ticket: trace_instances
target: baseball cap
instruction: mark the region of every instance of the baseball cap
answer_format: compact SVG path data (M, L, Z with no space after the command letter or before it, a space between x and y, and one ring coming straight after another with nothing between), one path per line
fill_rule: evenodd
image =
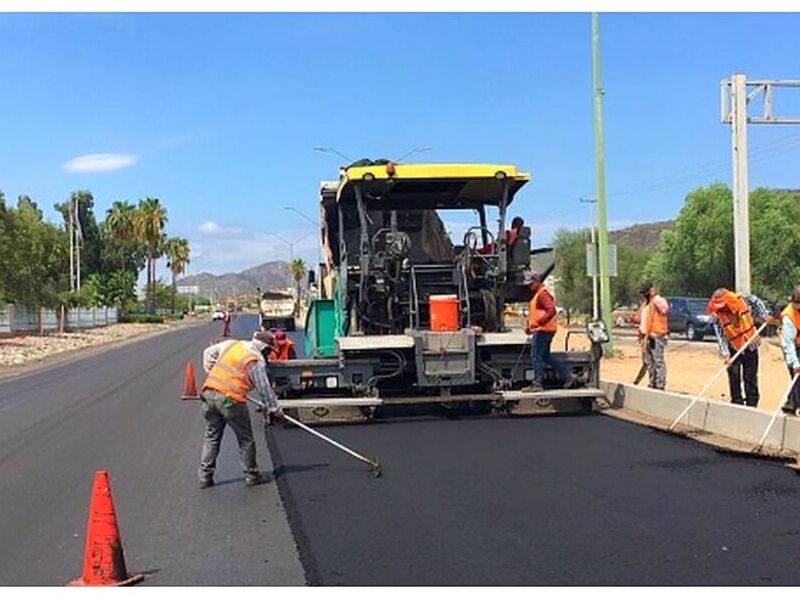
M273 346L274 342L274 338L273 334L267 331L259 331L254 332L252 340L257 343L261 344L267 347Z

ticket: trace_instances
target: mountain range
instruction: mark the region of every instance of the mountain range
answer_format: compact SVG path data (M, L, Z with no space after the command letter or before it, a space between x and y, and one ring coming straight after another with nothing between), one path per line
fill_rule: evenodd
M228 273L217 275L205 272L179 279L176 285L183 286L198 286L200 297L212 297L216 300L226 296L237 296L243 294L255 294L258 287L264 291L272 289L289 287L293 285L288 262L279 260L266 262L237 273Z

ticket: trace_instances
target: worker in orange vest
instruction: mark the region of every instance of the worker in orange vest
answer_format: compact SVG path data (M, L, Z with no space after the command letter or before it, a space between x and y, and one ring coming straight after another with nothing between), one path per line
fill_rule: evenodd
M245 485L252 486L261 483L262 479L256 463L256 449L247 401L248 397L266 406L271 417L277 421L284 421L284 416L268 378L265 358L275 342L271 332L256 331L251 341L227 340L209 347L203 353L203 366L207 376L201 390L202 414L207 423L198 474L201 488L206 488L213 485L217 458L225 427L229 425L236 435Z
M548 289L543 285L541 275L535 272L529 272L524 275L523 283L529 286L533 296L529 304L529 310L526 333L530 334L530 348L533 371L533 382L524 391L538 392L544 390L543 384L546 363L552 368L563 382L563 388L573 388L578 382L578 378L572 373L568 367L551 355L551 346L552 340L557 330L557 312L554 300Z
M789 303L782 312L782 346L790 377L800 374L800 337L800 285L794 289ZM800 417L800 378L792 388L786 403L781 409L785 412Z
M649 375L649 388L664 390L666 383L666 367L664 355L668 337L668 318L669 306L666 300L657 293L657 289L652 282L647 281L639 288L639 293L645 297L637 312L631 320L639 325L639 337L642 347L642 357Z
M268 358L269 361L280 361L294 359L296 358L296 352L293 343L282 329L279 329L274 332L274 344Z
M769 312L763 302L753 294L739 294L724 288L718 288L709 300L706 312L713 316L713 327L717 338L720 354L728 368L728 373L731 402L735 404L756 407L759 401L758 374L759 355L755 319L770 320ZM741 350L735 361L731 357ZM744 398L741 390L744 383Z

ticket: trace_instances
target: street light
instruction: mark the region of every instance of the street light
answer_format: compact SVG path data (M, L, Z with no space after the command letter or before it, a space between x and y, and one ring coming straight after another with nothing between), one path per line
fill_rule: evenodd
M291 269L291 265L294 260L294 245L303 240L309 237L313 233L308 233L295 239L296 240L291 241L275 233L269 232L265 234L273 236L288 246L290 251L290 271ZM291 288L291 273L289 273L289 285Z
M337 155L343 158L350 163L355 162L350 158L337 150L333 148L323 147L314 147L312 150L325 153L332 153Z
M433 148L429 146L423 146L421 147L417 147L410 150L396 160L395 162L399 162L410 155L418 152L421 153L427 152L432 150Z
M294 212L314 225L315 227L319 225L319 223L306 215L302 212L298 210L293 207L288 206L284 206L283 209Z

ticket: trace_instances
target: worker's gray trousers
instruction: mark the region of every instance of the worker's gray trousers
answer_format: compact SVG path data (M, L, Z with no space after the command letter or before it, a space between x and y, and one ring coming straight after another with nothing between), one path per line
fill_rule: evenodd
M644 355L644 363L647 368L649 376L649 387L657 389L664 390L666 383L666 366L664 356L665 350L667 343L667 335L663 336L652 336L648 338Z
M256 460L256 449L248 407L246 403L235 402L223 395L213 390L203 390L202 395L201 411L206 423L206 427L200 465L198 474L200 478L212 477L215 471L217 458L226 424L232 428L236 436L239 448L240 462L245 476L252 475L258 472Z

